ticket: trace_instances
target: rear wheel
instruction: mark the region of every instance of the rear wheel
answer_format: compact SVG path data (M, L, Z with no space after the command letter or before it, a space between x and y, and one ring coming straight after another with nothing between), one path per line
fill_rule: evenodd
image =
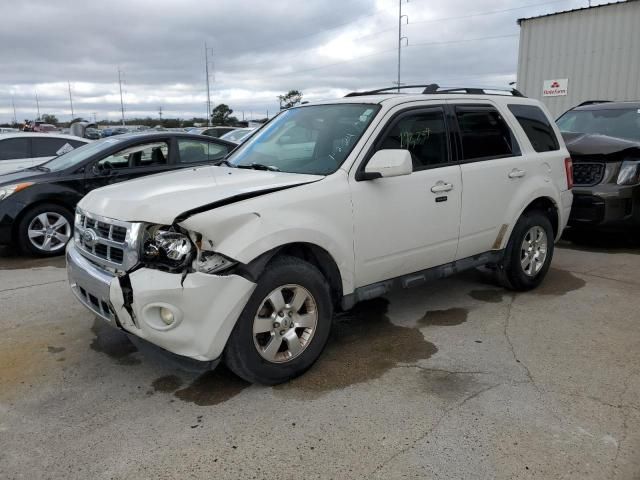
M270 263L258 281L257 287L244 309L228 341L224 356L225 363L234 373L248 381L270 385L281 383L300 375L310 368L320 355L326 344L330 332L332 317L332 305L329 286L322 274L312 265L294 257L279 257Z
M554 237L552 225L548 217L537 209L523 214L515 225L507 246L503 262L500 271L501 280L505 287L519 291L525 291L537 287L545 277L553 257L554 247Z
M19 222L17 235L20 248L26 254L41 256L53 256L62 254L67 243L72 236L73 228L73 215L66 208L51 204L42 204L28 211Z

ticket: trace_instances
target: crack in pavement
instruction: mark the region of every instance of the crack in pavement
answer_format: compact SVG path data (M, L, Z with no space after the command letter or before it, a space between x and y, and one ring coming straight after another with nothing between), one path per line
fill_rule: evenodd
M493 389L506 384L507 383L499 383L490 385L468 396L453 406L445 410L443 413L429 429L417 438L409 445L401 449L395 453L386 460L377 466L370 474L365 476L366 479L371 475L376 473L383 469L388 464L396 458L414 448L417 443L428 437L431 433L437 429L442 422L451 412L460 408L473 399Z
M615 478L618 470L618 459L622 448L622 444L626 441L628 434L628 417L627 413L625 409L631 407L625 406L619 406L622 416L623 422L621 439L617 443L616 449L616 453L613 460L612 470L612 474L611 478ZM633 370L625 379L623 383L624 388L620 396L620 402L623 402L626 394L629 388L630 379L637 373Z
M0 290L0 293L19 290L34 287L47 285L64 282L67 282L66 278L65 279L59 280L47 282L36 284L28 285Z
M507 310L507 314L505 320L503 333L512 353L514 360L523 368L528 379L539 395L541 403L545 408L557 421L562 422L562 420L556 412L555 412L545 404L543 392L536 382L528 366L518 358L515 349L508 332L509 327L512 314L512 308L515 301L516 295L512 293L511 300L508 305Z

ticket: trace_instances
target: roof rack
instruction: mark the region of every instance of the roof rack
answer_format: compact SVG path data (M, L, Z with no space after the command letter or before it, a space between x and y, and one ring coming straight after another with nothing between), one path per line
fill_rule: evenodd
M462 94L489 95L497 91L505 92L516 97L524 97L524 95L516 89L485 87L452 87L442 88L436 83L424 85L408 85L397 87L390 87L367 91L359 92L352 92L344 96L347 97L365 96L386 93L391 94L403 89L418 88L423 88L422 94Z

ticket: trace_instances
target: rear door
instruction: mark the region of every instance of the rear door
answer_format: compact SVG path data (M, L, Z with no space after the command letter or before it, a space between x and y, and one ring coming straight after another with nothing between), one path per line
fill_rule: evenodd
M450 113L457 123L459 150L463 187L460 226L460 236L456 260L499 248L509 226L507 222L508 211L527 174L535 170L532 157L522 154L519 140L515 134L517 130L511 123L512 119L505 118L495 105L488 101L459 100L449 102Z
M21 169L27 168L33 165L31 157L31 144L29 135L22 137L15 137L0 139L0 174L6 173Z
M353 205L354 227L354 244L356 271L356 286L362 286L451 262L454 258L457 246L462 186L460 166L451 163L451 148L444 106L434 106L401 111L391 118L376 140L359 169L364 169L366 162L376 151L386 149L405 149L411 151L414 171L409 175L360 181L352 180L350 185Z

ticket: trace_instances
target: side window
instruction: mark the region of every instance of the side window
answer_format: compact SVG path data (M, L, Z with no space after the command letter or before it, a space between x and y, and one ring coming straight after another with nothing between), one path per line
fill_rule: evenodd
M214 143L188 139L178 139L179 163L202 163L221 159L228 153L229 149L227 146Z
M538 107L531 105L525 105L511 104L507 106L516 118L523 129L536 152L543 152L559 150L559 143L555 133L548 119L542 110Z
M50 157L57 156L70 151L75 148L68 139L60 138L38 138L34 137L32 140L33 157Z
M462 142L463 160L485 158L506 157L520 155L520 150L513 134L505 121L497 110L493 107L475 106L457 106L456 113Z
M168 142L155 142L152 143L137 145L126 148L111 155L97 162L96 166L100 169L116 169L116 170L128 168L155 166L160 166L168 164Z
M30 157L29 148L29 138L11 138L0 141L0 160L19 159L28 158Z
M421 112L404 116L385 134L378 149L405 149L410 151L412 158L414 171L422 170L437 165L448 163L448 148L447 133L443 111L435 110L427 112Z

